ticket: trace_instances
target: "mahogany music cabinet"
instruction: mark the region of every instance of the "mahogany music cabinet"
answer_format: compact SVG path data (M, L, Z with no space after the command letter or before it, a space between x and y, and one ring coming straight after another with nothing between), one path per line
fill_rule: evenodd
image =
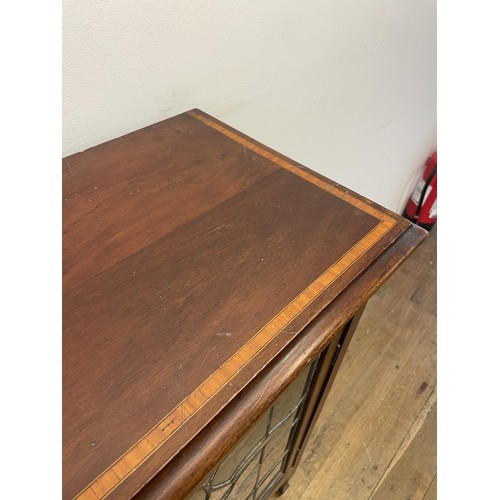
M283 491L287 486L342 359L365 302L425 237L426 232L399 216L283 156L199 110L193 110L63 159L63 499L260 499Z

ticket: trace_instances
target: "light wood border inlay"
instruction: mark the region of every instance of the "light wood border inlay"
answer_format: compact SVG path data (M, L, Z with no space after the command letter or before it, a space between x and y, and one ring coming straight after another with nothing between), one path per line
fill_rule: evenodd
M277 154L267 150L235 132L226 128L219 123L211 119L204 114L200 113L195 110L192 110L186 113L214 129L250 150L262 156L283 168L291 172L343 200L374 217L382 221L394 219L387 214L380 211L376 208L334 185L330 184L308 172L291 163L284 158Z
M350 267L398 222L393 218L341 189L322 180L292 164L276 154L270 152L196 111L190 111L188 114L253 151L371 215L381 221L374 228L332 265L264 326L244 345L188 396L91 483L80 492L75 498L79 500L98 500L106 497L137 468L152 455L245 367L251 360L313 301Z

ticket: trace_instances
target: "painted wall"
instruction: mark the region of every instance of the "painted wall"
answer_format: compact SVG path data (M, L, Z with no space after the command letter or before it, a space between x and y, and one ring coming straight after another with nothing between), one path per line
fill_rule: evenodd
M427 156L436 146L436 0L188 0L92 0L63 0L63 157L193 108L199 108L305 165L394 210L401 211Z

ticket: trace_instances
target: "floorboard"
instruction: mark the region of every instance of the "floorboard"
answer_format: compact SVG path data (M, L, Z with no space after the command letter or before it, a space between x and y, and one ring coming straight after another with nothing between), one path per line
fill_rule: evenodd
M286 500L302 499L327 500L377 500L394 499L431 500L435 497L436 467L436 261L437 227L415 253L372 298L367 306L298 469L290 481L290 487L282 497Z
M436 400L434 391L430 398L431 404L424 408L409 433L404 445L398 451L386 472L377 486L370 500L424 499L436 474Z
M426 493L423 500L437 500L437 475L435 475L433 480Z

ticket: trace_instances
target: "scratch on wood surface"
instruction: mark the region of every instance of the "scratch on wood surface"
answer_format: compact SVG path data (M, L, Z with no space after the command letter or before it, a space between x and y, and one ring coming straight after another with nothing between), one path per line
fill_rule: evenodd
M362 443L365 450L367 456L371 464L373 464L373 461L371 457L368 449L364 441L363 443Z
M185 136L188 135L184 133L177 129L171 125L167 125L167 127L181 135Z
M218 337L231 337L232 335L232 333L230 332L220 332L215 335Z
M255 401L254 407L258 407L257 406L260 400L266 391L268 386L271 381L270 379L269 379L266 384L263 390L262 390L260 395L256 402Z
M210 230L207 234L214 232L219 235L222 235L221 230L228 229L232 226L228 224L223 224Z
M203 365L207 358L210 354L217 346L215 346L209 351L208 351L203 360L200 366L200 367L203 366Z
M230 226L224 223L225 224L222 224L214 228L207 232L209 233L214 232L220 229L227 228L231 227Z
M249 163L250 161L250 159L248 155L248 151L246 147L247 146L243 146L243 150L245 158L246 163Z

